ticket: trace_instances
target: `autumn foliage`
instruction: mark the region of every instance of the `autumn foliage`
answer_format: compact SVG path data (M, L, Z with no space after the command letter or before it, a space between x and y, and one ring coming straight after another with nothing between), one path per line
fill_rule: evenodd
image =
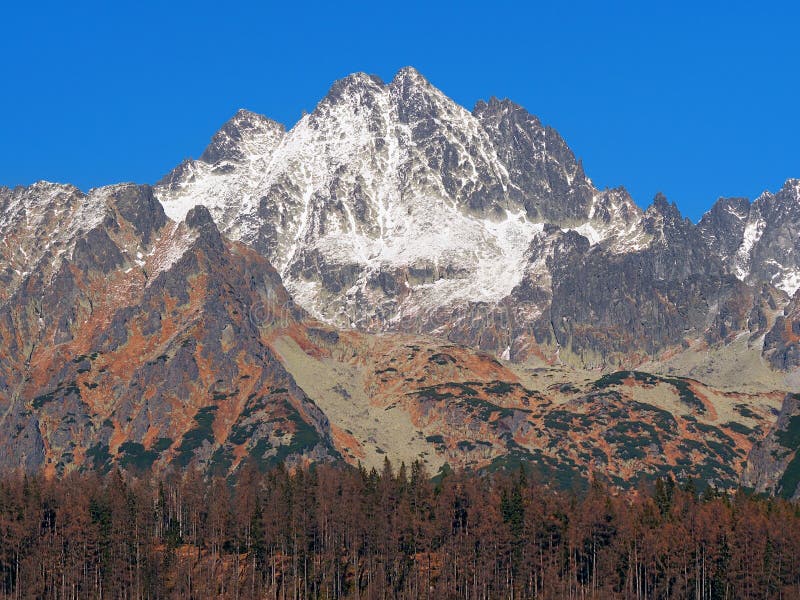
M419 464L395 469L387 462L381 472L322 465L290 473L281 468L265 474L245 465L236 480L204 479L194 471L152 482L121 475L74 474L60 480L10 475L0 482L0 598L276 598L438 599L531 598L800 598L800 509L796 504L744 495L722 496L663 481L625 496L614 495L598 484L581 493L556 491L520 472L490 475L451 474L433 481Z

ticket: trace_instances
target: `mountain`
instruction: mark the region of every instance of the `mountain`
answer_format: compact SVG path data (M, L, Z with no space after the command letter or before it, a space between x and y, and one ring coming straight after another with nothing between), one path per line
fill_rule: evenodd
M159 461L183 466L196 458L207 465L236 463L249 453L258 459L315 460L336 456L327 420L263 342L266 324L252 320L253 308L281 315L287 326L305 314L288 297L275 270L253 250L223 240L205 207L191 209L182 223L169 221L148 186L122 185L98 189L86 195L69 186L37 184L29 188L3 192L8 219L3 224L16 242L12 256L29 256L30 273L13 270L5 299L0 306L0 395L4 409L0 425L1 467L8 470L18 466L58 474L80 467L107 468L113 458L123 466L146 468Z
M400 71L389 85L368 75L356 74L336 83L317 108L288 132L261 117L241 111L219 132L200 160L184 163L158 184L157 193L170 217L180 219L187 208L202 200L208 206L224 234L254 247L276 265L292 295L315 315L339 326L379 330L393 327L413 331L435 331L437 311L478 302L494 305L507 298L530 264L530 241L543 232L544 222L579 225L596 240L617 234L619 245L644 235L633 227L637 210L625 193L601 194L594 191L574 156L559 135L513 103L493 100L470 113L450 100L410 67ZM619 232L611 215L622 212L627 219Z
M479 102L471 112L457 105L410 67L388 83L360 73L336 82L317 108L289 129L255 113L240 111L216 133L199 159L185 161L154 186L123 184L82 192L73 186L41 182L25 188L0 189L0 468L58 475L84 469L181 470L193 464L207 473L234 474L247 460L262 468L325 461L378 466L385 459L425 462L431 472L458 467L480 470L513 469L522 461L548 481L573 488L598 477L621 489L664 474L731 490L743 482L757 490L785 494L793 472L793 446L783 458L771 460L795 413L786 403L800 384L797 229L800 196L796 179L754 201L721 198L696 226L661 194L643 211L623 188L597 190L559 133L507 99Z
M471 113L453 102L412 68L404 68L388 83L360 73L336 82L321 103L289 130L263 117L241 110L219 131L199 160L182 163L155 187L168 215L179 220L196 203L206 204L224 235L247 244L274 263L291 295L315 317L336 326L374 332L391 331L431 334L520 361L536 356L584 367L631 367L677 352L689 345L725 343L744 333L761 341L797 286L793 226L799 204L794 180L775 196L765 194L751 205L743 199L720 200L698 226L689 222L661 195L643 212L624 189L596 190L581 165L559 134L510 100L479 102Z
M694 380L625 371L604 376L530 361L521 366L497 361L491 355L433 337L405 334L370 335L353 329L341 331L314 319L292 300L269 261L246 245L223 238L205 207L191 208L181 223L168 219L150 187L125 184L82 192L71 186L42 183L4 192L6 238L19 241L1 258L14 266L13 256L36 257L29 273L15 269L0 307L1 468L58 475L84 469L181 470L193 464L207 472L233 474L246 459L264 468L280 463L298 465L322 460L379 465L386 455L408 463L419 459L435 472L447 465L487 470L510 469L523 460L548 480L567 486L583 485L591 477L605 477L614 487L634 486L639 479L671 473L680 478L693 477L727 490L738 485L744 459L767 433L783 394L721 392Z
M6 239L17 241L1 258L13 266L16 255L29 257L30 273L13 268L0 309L0 400L4 409L0 426L1 468L61 475L77 469L179 470L193 464L210 473L233 474L246 458L264 468L283 462L293 466L322 460L379 465L385 457L427 463L434 472L448 465L490 470L509 468L524 460L549 479L571 487L600 472L615 486L631 486L642 477L673 473L682 478L694 477L728 490L738 484L742 461L766 433L781 395L724 393L692 380L626 371L605 376L531 363L520 369L482 352L434 338L408 334L372 335L353 330L340 331L311 317L292 300L269 261L248 246L223 238L206 207L192 207L180 223L167 218L151 187L125 184L92 190L87 196L72 186L41 183L4 192Z

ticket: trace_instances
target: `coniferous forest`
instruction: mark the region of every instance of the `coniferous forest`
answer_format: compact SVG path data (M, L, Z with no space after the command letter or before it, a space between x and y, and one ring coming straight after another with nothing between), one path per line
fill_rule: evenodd
M800 507L789 502L746 495L724 496L664 480L626 495L612 494L599 484L576 492L555 491L520 472L479 476L453 473L433 481L419 464L395 469L387 461L382 471L321 466L289 472L283 467L265 474L247 465L236 480L205 479L194 470L153 481L121 474L73 474L59 480L10 475L0 482L0 596L4 598L274 598L438 599L531 598L695 598L705 600L735 598L800 598Z

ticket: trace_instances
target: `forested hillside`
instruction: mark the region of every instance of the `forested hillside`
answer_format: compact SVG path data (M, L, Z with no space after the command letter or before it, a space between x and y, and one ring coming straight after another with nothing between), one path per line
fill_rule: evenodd
M431 598L800 598L800 507L787 501L746 496L699 495L691 485L676 488L670 479L626 495L613 495L598 484L583 492L555 491L521 472L481 477L453 473L433 482L419 464L394 470L388 461L382 471L321 466L291 473L281 467L265 475L245 465L235 486L223 479L204 480L193 469L178 478L149 482L122 475L72 474L62 479L11 477L0 482L0 596L4 598Z

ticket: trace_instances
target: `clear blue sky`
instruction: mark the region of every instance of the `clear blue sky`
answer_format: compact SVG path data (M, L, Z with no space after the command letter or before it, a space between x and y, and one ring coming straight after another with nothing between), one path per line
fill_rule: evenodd
M312 110L335 79L360 70L390 79L401 66L412 65L452 98L470 109L479 98L510 97L562 133L599 187L625 185L640 205L646 206L657 191L662 191L694 220L720 195L756 196L765 189L777 190L786 178L800 176L800 46L798 39L800 11L795 3L704 3L701 9L691 3L523 2L439 3L430 0L381 6L371 3L249 3L111 2L5 3L0 12L0 184L12 186L44 179L74 183L83 189L120 181L154 182L185 157L198 156L215 130L241 106L292 126L303 110Z

